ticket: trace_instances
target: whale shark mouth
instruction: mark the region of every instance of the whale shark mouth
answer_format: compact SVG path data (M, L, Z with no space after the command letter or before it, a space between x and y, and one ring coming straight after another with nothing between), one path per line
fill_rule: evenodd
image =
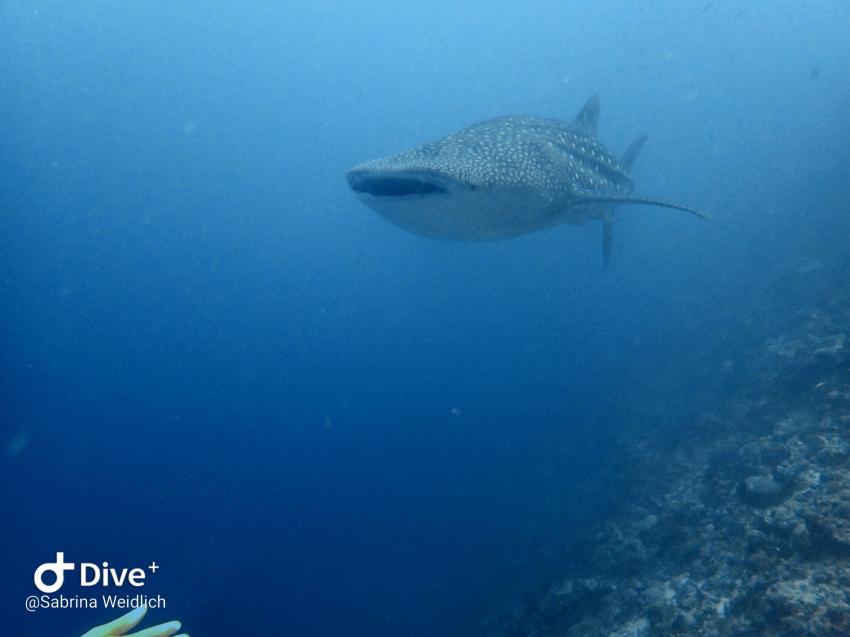
M374 197L389 197L393 198L417 196L425 196L448 193L446 189L437 182L424 178L405 175L393 175L350 172L347 176L349 187L357 193L370 195Z

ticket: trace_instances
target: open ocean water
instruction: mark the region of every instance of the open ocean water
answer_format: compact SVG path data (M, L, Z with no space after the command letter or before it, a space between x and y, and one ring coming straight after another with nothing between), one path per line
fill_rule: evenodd
M850 4L842 0L647 0L492 2L142 2L4 0L0 9L0 634L11 637L78 636L128 611L108 604L153 599L143 627L178 618L192 637L348 636L633 637L702 635L850 636ZM357 163L404 150L487 118L516 113L571 120L594 93L600 100L599 141L618 155L641 133L650 135L632 171L636 195L674 200L712 213L709 222L663 207L618 206L611 267L602 271L602 224L564 225L497 242L439 241L405 232L358 202L344 176ZM59 591L39 592L33 573L60 553L72 564ZM140 567L144 585L103 583L104 561L116 576Z

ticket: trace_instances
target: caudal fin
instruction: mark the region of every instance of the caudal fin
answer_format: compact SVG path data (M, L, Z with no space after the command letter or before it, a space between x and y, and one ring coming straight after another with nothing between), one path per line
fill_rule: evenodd
M613 239L613 227L614 221L612 216L606 216L603 220L603 267L606 272L609 269Z

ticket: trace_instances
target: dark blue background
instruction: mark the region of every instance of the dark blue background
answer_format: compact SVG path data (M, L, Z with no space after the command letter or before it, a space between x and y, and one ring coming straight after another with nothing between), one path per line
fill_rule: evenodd
M24 440L0 457L4 629L16 635L77 634L117 613L98 611L22 611L34 568L64 549L67 559L135 566L157 561L162 568L144 591L164 594L170 605L151 619L181 618L194 635L474 635L484 619L558 572L563 544L605 517L618 484L610 451L623 428L640 427L641 413L686 414L730 360L764 337L754 319L766 298L791 313L801 300L782 296L789 274L847 249L850 11L844 1L770 2L770 7L728 2L487 3L368 2L288 6L284 3L6 2L0 8L0 310L0 447ZM601 139L617 150L645 131L651 138L634 169L638 193L679 200L714 212L710 224L667 209L625 208L618 214L613 271L601 273L601 227L561 227L508 242L475 244L430 241L403 233L357 203L345 186L343 172L355 162L404 149L488 116L522 113L571 118L594 91L602 97Z

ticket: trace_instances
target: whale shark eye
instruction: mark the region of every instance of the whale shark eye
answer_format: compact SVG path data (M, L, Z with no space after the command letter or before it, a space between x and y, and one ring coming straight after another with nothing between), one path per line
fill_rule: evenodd
M368 194L378 197L399 197L445 193L446 189L436 183L427 180L408 177L370 175L364 176L354 175L349 178L350 186L356 192Z

